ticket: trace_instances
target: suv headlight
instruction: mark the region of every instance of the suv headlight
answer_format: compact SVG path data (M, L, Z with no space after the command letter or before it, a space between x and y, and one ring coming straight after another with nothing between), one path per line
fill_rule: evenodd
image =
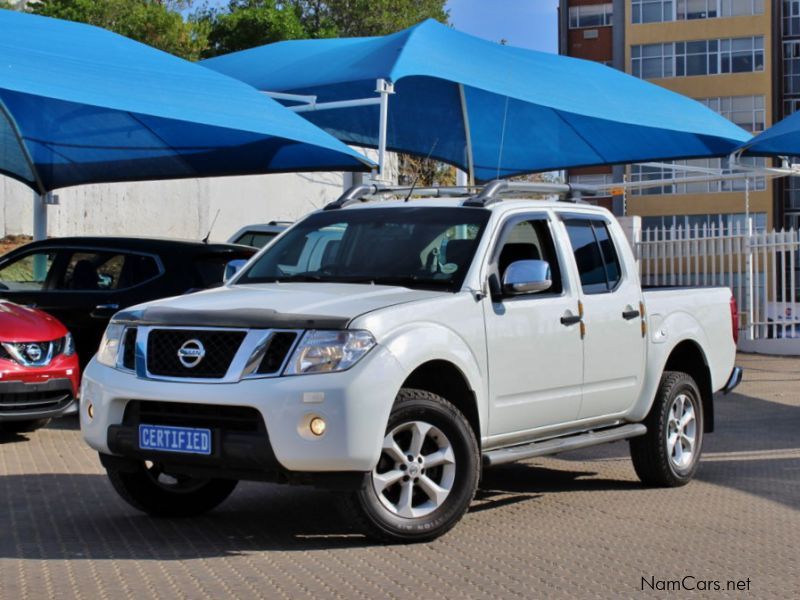
M121 340L124 329L124 325L116 324L111 323L107 328L100 343L97 355L98 362L106 366L112 367L116 367Z
M75 353L75 349L74 340L71 333L67 333L63 341L63 348L62 353L66 356L71 356Z
M377 344L374 338L368 331L339 331L311 330L306 332L293 354L285 370L285 374L290 375L343 371L353 366Z

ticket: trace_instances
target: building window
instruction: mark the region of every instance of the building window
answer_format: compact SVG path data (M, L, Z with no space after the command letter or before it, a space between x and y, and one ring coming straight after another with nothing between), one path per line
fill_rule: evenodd
M603 3L605 4L583 5L570 7L569 12L569 25L570 29L607 26L612 24L613 8L613 3Z
M636 164L631 165L630 178L631 182L650 181L664 181L656 186L630 190L631 196L680 194L700 194L726 192L737 192L745 190L746 184L744 179L733 179L687 182L670 182L670 180L698 177L702 177L703 173L670 169L669 165L693 167L718 171L725 175L734 173L728 166L728 159L711 158L709 159L696 159L666 162L659 166ZM762 157L743 157L739 160L744 165L763 168L766 166L766 158ZM766 191L766 181L764 177L751 177L750 182L750 191Z
M632 0L631 9L631 19L634 24L672 21L679 20L689 20L764 14L764 0ZM795 3L798 0L787 0Z
M631 47L632 61L632 74L643 79L649 79L669 77L674 77L674 48L675 44L671 43L660 44L635 45Z
M676 77L764 71L764 40L762 35L753 37L711 40L705 40L631 46L631 71L634 76L644 79L649 79L678 76Z
M729 96L698 99L698 101L725 117L744 129L752 133L764 131L766 115L764 96Z
M783 0L782 7L782 32L784 37L800 36L800 0Z
M646 23L670 21L675 20L674 9L674 4L673 0L632 0L632 23Z

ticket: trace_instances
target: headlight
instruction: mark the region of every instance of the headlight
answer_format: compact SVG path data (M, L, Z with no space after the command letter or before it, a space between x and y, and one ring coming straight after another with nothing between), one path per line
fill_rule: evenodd
M71 333L67 333L64 339L63 346L63 354L66 356L71 356L75 353L75 349L73 337L72 337Z
M354 365L374 347L376 342L372 335L366 331L334 331L312 330L306 333L295 350L287 366L285 374L292 375L341 371L348 369Z
M110 324L107 328L100 343L99 349L97 353L97 361L104 365L111 367L116 367L121 338L125 326L117 324Z

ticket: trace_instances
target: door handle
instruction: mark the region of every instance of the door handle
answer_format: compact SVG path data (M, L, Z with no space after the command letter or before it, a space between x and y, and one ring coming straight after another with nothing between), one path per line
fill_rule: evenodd
M120 305L116 304L100 304L95 307L95 310L101 311L104 310L118 310Z
M566 316L566 315L561 317L560 321L562 325L569 326L580 323L582 321L582 317L579 315L572 315Z
M641 313L637 310L627 310L622 313L622 317L626 320L631 320L639 317Z

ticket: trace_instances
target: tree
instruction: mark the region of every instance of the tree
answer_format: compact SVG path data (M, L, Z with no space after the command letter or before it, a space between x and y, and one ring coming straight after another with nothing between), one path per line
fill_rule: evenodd
M449 14L445 7L446 0L288 0L287 4L293 5L299 9L302 21L310 37L349 37L386 35L409 27L429 18L447 22Z
M193 21L185 21L180 11L191 6L191 0L44 0L29 6L30 10L37 14L90 24L102 27L173 54L192 60L197 60L208 45L208 26L204 23Z
M204 55L213 56L287 39L368 36L386 35L411 26L430 17L446 23L448 16L445 0L230 0L224 8L205 8L195 13L190 20L208 25L210 44Z
M215 56L287 39L306 38L306 32L301 22L299 12L296 8L274 0L231 0L226 9L205 9L193 15L191 20L207 26L209 33L209 45L203 56Z

